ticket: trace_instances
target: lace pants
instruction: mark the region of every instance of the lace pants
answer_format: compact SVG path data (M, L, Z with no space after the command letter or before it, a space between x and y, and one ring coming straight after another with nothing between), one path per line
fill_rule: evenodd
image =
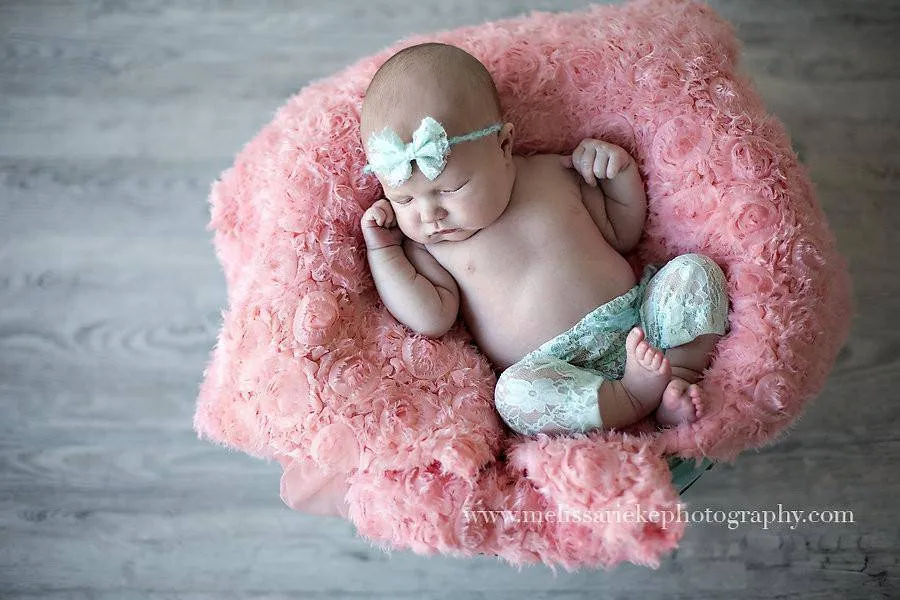
M625 339L631 328L640 323L650 344L662 350L685 344L704 334L723 334L727 332L728 301L724 274L715 262L703 255L687 254L676 257L661 268L655 265L647 266L639 284L624 294L595 309L569 330L548 341L503 372L499 377L495 390L495 405L502 419L519 434L585 432L602 426L598 401L598 389L605 379L622 379L626 362Z

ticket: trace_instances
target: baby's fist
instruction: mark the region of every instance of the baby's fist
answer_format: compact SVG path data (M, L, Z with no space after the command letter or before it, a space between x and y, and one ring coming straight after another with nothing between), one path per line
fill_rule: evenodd
M598 186L597 179L612 179L632 165L633 159L627 151L617 145L599 140L586 138L579 145L571 156L563 156L561 161L564 167L573 168L581 174L586 183L594 187Z
M393 209L388 200L382 198L374 203L361 217L361 226L365 242L368 249L373 250L401 244L404 235L397 225Z

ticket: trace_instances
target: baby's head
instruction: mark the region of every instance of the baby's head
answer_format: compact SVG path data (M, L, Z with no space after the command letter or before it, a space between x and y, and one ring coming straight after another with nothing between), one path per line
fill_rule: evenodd
M440 162L431 161L432 168L421 171L418 161L399 161L398 165L411 164L411 173L407 179L404 174L389 176L384 172L375 171L395 212L399 228L407 237L424 244L467 239L496 220L508 205L516 175L512 152L514 127L511 123L503 123L498 94L490 74L478 60L459 48L443 44L427 43L402 50L389 59L376 73L367 89L361 116L361 133L370 163L378 163L384 156L373 156L370 135L383 133L386 127L396 134L404 145L409 143L425 117L431 117L442 126L448 139L479 131L475 139L453 143L446 157L446 165L440 171ZM444 229L458 229L453 233L437 234ZM496 123L496 129L485 130Z

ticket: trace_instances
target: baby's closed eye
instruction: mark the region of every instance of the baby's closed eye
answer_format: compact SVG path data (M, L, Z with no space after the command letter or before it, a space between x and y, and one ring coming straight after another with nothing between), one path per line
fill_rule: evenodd
M471 180L467 180L457 185L451 186L446 189L441 189L439 193L446 194L450 194L461 191L469 182ZM402 197L388 198L390 201L395 203L399 205L403 205L407 204L412 201L412 198L407 196L400 196Z
M466 180L466 181L462 183L457 186L454 186L449 189L442 190L442 193L453 193L459 191L466 186L469 182L469 180Z

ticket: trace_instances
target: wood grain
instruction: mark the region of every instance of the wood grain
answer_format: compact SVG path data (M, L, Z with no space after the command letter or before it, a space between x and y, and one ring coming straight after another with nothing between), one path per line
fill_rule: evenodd
M552 573L542 566L515 570L492 558L462 559L382 552L357 536L348 522L293 513L278 498L279 467L197 440L190 427L196 393L221 321L226 289L206 227L208 186L292 92L412 33L442 30L536 10L565 11L586 5L582 0L363 2L345 0L317 5L279 0L257 3L88 0L84 2L0 2L0 528L0 598L94 599L363 598L749 598L888 598L900 595L900 526L897 522L900 358L898 246L900 174L900 5L890 0L792 2L719 0L711 4L732 22L742 43L742 68L756 83L770 110L783 121L811 175L853 277L857 307L852 336L823 392L785 439L712 470L684 496L691 509L836 509L853 511L853 523L762 527L692 524L679 548L656 572L628 564L608 572Z

